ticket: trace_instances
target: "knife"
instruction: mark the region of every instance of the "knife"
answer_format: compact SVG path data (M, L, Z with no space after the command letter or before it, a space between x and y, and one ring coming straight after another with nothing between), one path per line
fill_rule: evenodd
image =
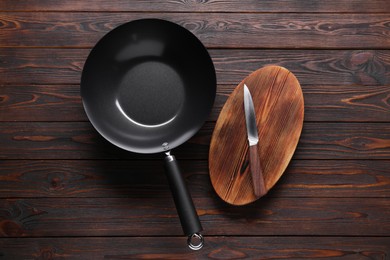
M264 196L267 192L265 187L263 175L260 160L259 154L258 150L259 150L258 144L259 140L256 119L252 97L248 87L244 83L244 106L246 125L249 144L249 153L250 169L252 180L254 193L257 198Z

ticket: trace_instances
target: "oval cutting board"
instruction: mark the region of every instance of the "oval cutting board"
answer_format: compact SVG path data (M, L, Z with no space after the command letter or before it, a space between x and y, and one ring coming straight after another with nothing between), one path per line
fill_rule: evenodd
M234 205L244 205L257 200L253 190L249 164L248 143L245 120L243 98L243 88L244 82L248 87L252 96L255 109L259 138L259 154L266 190L270 190L280 178L290 161L296 148L302 130L304 113L304 103L302 91L299 83L294 74L282 67L276 66L267 66L252 73L237 86L226 102L219 116L212 136L209 155L209 171L212 184L217 194L225 201Z

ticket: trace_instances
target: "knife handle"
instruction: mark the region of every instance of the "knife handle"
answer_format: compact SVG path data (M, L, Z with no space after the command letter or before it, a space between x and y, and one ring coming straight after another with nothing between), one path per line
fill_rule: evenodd
M257 198L264 196L267 192L264 181L264 179L261 165L260 160L258 149L258 144L250 146L249 147L249 151L250 169L252 180L254 192Z

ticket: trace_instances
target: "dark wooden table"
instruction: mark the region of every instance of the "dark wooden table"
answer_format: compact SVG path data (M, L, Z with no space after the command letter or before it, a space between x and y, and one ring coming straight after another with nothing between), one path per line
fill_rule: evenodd
M96 259L108 258L217 259L301 259L305 258L390 259L390 0L335 0L227 1L174 0L170 1L36 0L0 0L0 259ZM174 151L181 164L203 225L206 242L204 249L194 252L187 248L163 170L161 155L144 156L122 151L103 140L92 127L83 111L79 91L80 76L85 59L96 41L113 28L128 21L147 17L156 17L176 22L193 32L208 48L216 67L218 83L217 99L211 116L200 132L187 143ZM305 100L305 122L299 145L291 163L281 180L265 198L245 207L233 207L222 202L213 191L208 174L208 150L212 131L221 108L234 87L250 72L269 64L281 65L292 71L301 82Z

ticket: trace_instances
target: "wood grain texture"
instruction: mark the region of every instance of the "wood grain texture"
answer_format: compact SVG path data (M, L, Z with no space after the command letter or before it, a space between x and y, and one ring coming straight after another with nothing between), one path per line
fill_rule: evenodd
M47 197L107 197L125 197L154 198L157 193L159 197L171 197L164 170L162 160L135 161L115 160L1 160L0 164L0 181L2 185L0 192L0 198ZM281 179L266 197L312 197L319 198L326 197L330 198L347 197L373 197L390 198L390 160L292 160ZM179 162L186 182L192 197L198 198L216 195L210 181L208 169L208 161L202 160L184 160Z
M0 86L0 121L83 121L87 121L88 119L84 111L80 95L80 86L78 85L25 85L21 86Z
M256 198L259 198L265 195L266 195L267 191L264 181L263 171L263 167L260 162L259 149L258 145L254 145L249 147L249 161L252 184L253 191Z
M390 254L390 204L390 110L390 40L389 28L390 0L314 0L310 1L292 0L169 0L106 1L100 0L0 0L0 259L159 259L387 259ZM143 156L126 152L114 147L101 138L87 121L79 95L80 76L86 58L91 48L100 37L119 24L142 17L159 17L179 23L191 31L207 45L217 71L218 91L214 108L208 122L194 138L173 152L178 159L206 231L206 241L204 249L193 253L186 246L164 172L162 155ZM207 156L212 132L219 113L232 90L249 73L265 65L277 65L285 67L294 73L301 83L305 99L305 125L296 154L280 180L264 198L242 208L232 207L220 200L214 191L209 178Z
M225 203L216 196L206 196L201 198L195 198L194 203L203 226L204 230L203 234L207 236L218 235L228 236L241 235L252 235L259 236L263 235L352 236L389 236L390 226L388 219L390 212L390 200L386 198L278 198L269 198L241 207L232 206ZM4 237L101 236L181 236L182 232L176 210L172 198L161 198L155 193L156 197L150 198L129 197L125 198L42 198L20 199L0 199L0 236Z
M390 86L375 86L353 85L349 86L337 85L333 86L311 85L302 85L305 102L305 122L314 122L330 121L335 122L390 122L390 100L387 98L390 94ZM81 102L79 85L4 85L0 87L0 121L41 121L45 122L50 121L54 122L59 121L88 121ZM237 85L218 85L216 98L212 112L208 120L211 121L216 121L220 112L228 97Z
M326 121L365 121L390 122L390 99L388 98L390 95L390 86L368 86L357 85L353 86L302 86L305 100L305 121L312 121Z
M0 159L134 159L163 159L163 154L147 155L132 153L115 147L98 135L89 122L43 122L39 123L29 122L2 122L0 126ZM304 126L297 150L294 155L294 159L390 159L390 123L311 123L307 122ZM196 135L187 142L175 149L172 153L179 159L207 160L211 135L216 123L207 122Z
M304 102L301 88L297 79L291 72L284 68L276 66L268 66L257 70L244 79L235 89L225 104L216 123L211 139L209 157L209 163L210 179L217 194L225 201L234 205L244 205L252 202L259 198L255 191L259 188L259 184L251 176L251 172L257 170L251 168L253 159L252 150L248 146L248 140L244 108L244 84L246 84L252 96L256 118L259 143L256 147L262 168L265 190L263 195L269 191L279 179L288 165L296 149L303 126L304 110ZM257 184L257 189L253 187Z
M98 40L115 27L132 20L147 18L158 18L171 21L180 25L191 31L209 48L271 48L275 49L290 48L338 49L347 47L353 49L387 49L390 43L389 14L312 14L266 14L192 13L90 13L86 15L82 12L71 13L65 12L24 12L10 13L0 13L0 20L3 26L0 35L0 47L77 47L90 48L94 46Z
M374 0L370 1L356 0L329 0L327 1L315 0L305 3L299 0L282 0L280 1L264 0L260 2L255 0L242 0L238 2L233 0L217 0L209 1L187 0L173 0L169 1L159 0L139 0L135 1L119 0L109 2L102 0L85 1L69 0L65 1L57 0L21 0L17 1L9 0L1 0L0 5L0 11L98 11L103 12L110 11L114 11L167 12L177 11L188 12L265 12L282 12L319 13L324 12L343 13L390 12L390 5L388 1L384 0Z
M261 67L268 65L276 65L284 67L294 73L302 85L332 85L337 86L364 85L377 86L390 84L390 50L229 50L217 49L209 51L216 69L218 84L232 84L236 85L249 74ZM87 49L53 49L21 48L3 48L0 53L0 85L17 84L21 85L28 84L79 84L83 66L89 52Z
M318 237L314 239L310 237L279 237L273 236L259 237L215 237L207 236L205 246L202 250L190 252L183 244L182 238L176 237L133 237L129 238L115 237L77 238L46 238L0 239L0 255L7 259L51 259L64 258L85 260L86 259L194 259L302 259L336 258L349 260L384 259L390 254L389 237L372 237L368 238L346 237Z

